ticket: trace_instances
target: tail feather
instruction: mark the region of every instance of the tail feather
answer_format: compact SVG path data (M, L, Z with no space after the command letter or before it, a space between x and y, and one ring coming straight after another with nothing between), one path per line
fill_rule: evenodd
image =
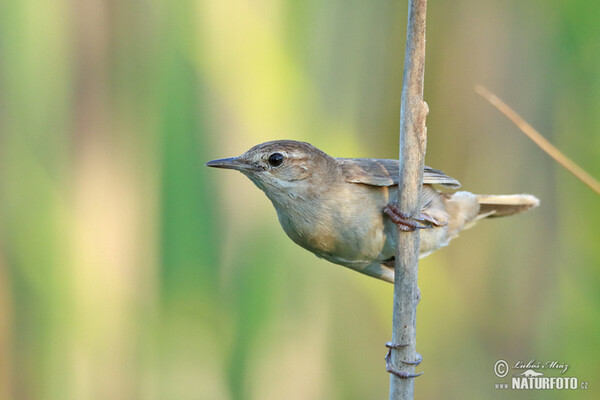
M526 194L517 194L513 195L475 195L480 206L478 218L491 218L508 216L523 212L539 205L539 199L532 195Z
M493 218L513 215L522 212L539 205L539 200L534 196L527 194L503 195L475 195L468 192L461 191L456 193L442 195L449 218L447 231L449 239L457 236L459 232L468 229L484 218Z

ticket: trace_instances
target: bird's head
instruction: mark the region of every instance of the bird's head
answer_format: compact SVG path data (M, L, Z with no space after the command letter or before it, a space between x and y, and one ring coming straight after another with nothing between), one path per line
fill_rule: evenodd
M328 171L334 173L336 169L335 159L308 143L289 140L276 140L256 145L241 155L236 157L215 160L208 162L205 166L238 170L247 176L272 199L282 196L291 197L300 196L304 190L314 190L315 184L317 188L328 175Z

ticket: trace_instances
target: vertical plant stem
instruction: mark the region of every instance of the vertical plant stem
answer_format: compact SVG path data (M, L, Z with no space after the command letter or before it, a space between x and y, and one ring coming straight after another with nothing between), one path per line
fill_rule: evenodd
M407 35L401 103L399 145L399 167L398 204L401 212L410 216L420 216L420 193L422 185L424 161L426 146L426 131L425 122L428 109L423 100L424 69L425 57L426 0L409 0ZM398 239L396 256L392 342L406 346L392 351L392 362L398 370L414 374L415 366L402 363L402 360L413 362L416 358L416 307L418 302L419 290L417 284L419 248L419 231L405 233L398 230ZM390 400L414 399L414 378L403 379L391 373L390 388Z

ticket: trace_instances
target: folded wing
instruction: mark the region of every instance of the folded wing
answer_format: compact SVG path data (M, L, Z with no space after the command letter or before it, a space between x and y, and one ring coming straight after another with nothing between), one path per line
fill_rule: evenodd
M364 184L375 186L393 186L398 184L399 174L399 160L381 159L355 158L337 158L347 182ZM456 180L448 176L441 171L425 166L423 176L423 184L434 184L452 188L456 188L460 187L460 183Z

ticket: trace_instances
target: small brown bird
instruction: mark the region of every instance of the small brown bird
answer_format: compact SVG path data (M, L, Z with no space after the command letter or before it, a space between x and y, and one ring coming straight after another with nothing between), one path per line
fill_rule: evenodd
M308 143L289 140L279 140L259 144L238 157L209 161L206 166L238 170L252 180L272 202L284 231L294 242L318 256L332 262L389 282L394 282L394 262L397 230L396 225L406 231L425 227L420 236L420 258L444 246L461 231L470 227L480 219L507 216L522 212L538 205L540 200L529 194L505 195L476 195L464 191L445 193L438 191L433 185L449 188L459 188L459 182L440 171L425 166L421 196L421 215L417 218L409 218L399 213L396 205L399 170L398 160L355 158L334 158Z

